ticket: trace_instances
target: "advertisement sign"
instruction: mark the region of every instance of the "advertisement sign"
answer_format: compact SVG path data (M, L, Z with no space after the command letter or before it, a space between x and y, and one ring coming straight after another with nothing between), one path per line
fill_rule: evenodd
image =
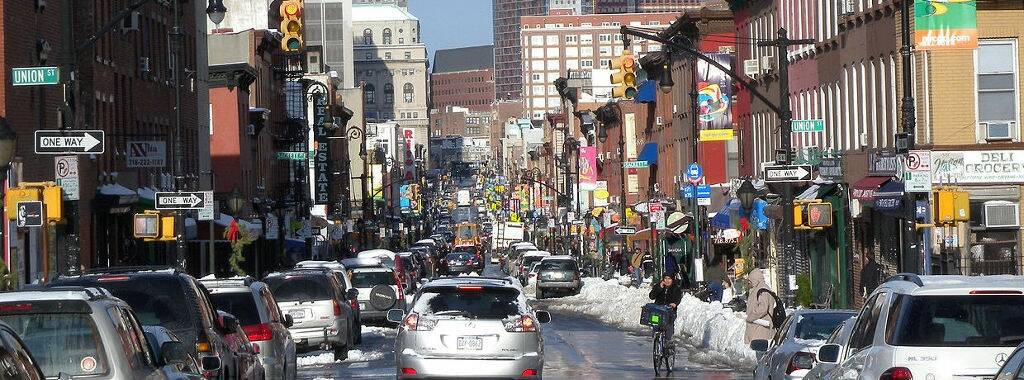
M843 169L842 165L843 163L842 158L834 157L825 157L821 159L818 169L818 173L824 180L832 182L843 182Z
M596 181L596 188L593 194L594 196L594 207L605 207L609 204L608 199L609 198L608 183L607 181Z
M55 156L55 181L57 185L61 187L63 199L74 201L80 199L80 189L78 162L77 156L74 155L70 156Z
M593 191L597 189L597 163L596 161L597 151L596 147L591 146L589 147L579 147L579 186L580 190L589 191Z
M915 49L922 50L973 49L978 47L977 16L977 0L914 0L914 9Z
M700 130L699 135L699 141L703 142L712 141L728 141L734 139L734 131L731 129L719 129L709 130Z
M989 150L985 151L931 151L931 166L933 183L946 184L984 184L988 183L1005 184L1019 184L1024 183L1024 151L1016 150Z
M400 208L403 213L407 213L411 212L412 208L412 204L411 189L410 191L411 185L402 185L400 188Z
M908 153L905 165L906 170L904 174L905 191L909 192L928 193L932 191L932 176L930 151L926 150L913 150Z
M331 177L330 169L329 132L326 126L324 125L328 117L328 105L326 95L322 93L313 93L313 116L314 140L315 154L313 162L314 182L314 204L323 205L330 203L331 196L330 175Z
M698 60L697 68L698 72L698 93L699 119L703 123L703 129L732 129L731 97L732 85L730 77L719 69L702 60ZM731 54L711 53L706 55L726 68L731 68Z
M416 144L414 134L414 130L410 128L402 128L402 138L404 142L404 162L403 177L406 182L415 182L416 180L415 150Z
M129 141L127 144L127 150L126 167L131 168L163 168L166 164L166 141Z
M870 151L868 161L869 165L868 174L870 176L894 176L900 171L902 158L892 150Z

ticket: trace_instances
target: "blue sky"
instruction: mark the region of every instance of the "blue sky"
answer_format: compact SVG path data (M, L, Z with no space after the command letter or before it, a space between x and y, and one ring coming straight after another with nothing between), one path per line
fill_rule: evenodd
M422 39L426 45L432 63L433 52L439 49L484 45L493 44L492 15L492 0L409 0L409 11L420 19Z

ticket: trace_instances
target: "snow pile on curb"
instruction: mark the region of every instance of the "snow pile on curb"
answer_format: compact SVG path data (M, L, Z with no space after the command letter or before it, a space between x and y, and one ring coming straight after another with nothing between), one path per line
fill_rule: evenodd
M330 352L319 351L319 354L301 355L297 357L297 366L301 367L308 366L325 365L335 363L334 354ZM384 357L385 353L378 351L372 351L366 352L356 349L351 349L348 353L348 358L343 362L363 362L379 360ZM337 361L339 364L343 361Z
M676 322L677 341L691 350L691 360L741 369L751 369L756 362L755 353L744 343L745 321L745 314L723 308L720 302L706 303L685 294L679 306ZM594 317L604 322L622 329L641 332L649 332L650 328L639 323L642 306L650 302L648 296L649 288L630 288L620 285L617 280L604 280L597 278L585 278L583 286L579 295L554 300L547 305L548 309Z

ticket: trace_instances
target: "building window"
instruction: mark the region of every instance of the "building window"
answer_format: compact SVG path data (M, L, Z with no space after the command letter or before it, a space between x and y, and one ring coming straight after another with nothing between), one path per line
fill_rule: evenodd
M405 59L408 60L412 59L412 57L411 52L406 51L404 54Z
M382 33L382 38L383 44L388 45L392 44L392 33L390 28L385 28Z
M372 31L368 28L363 30L363 44L366 45L372 45L373 43L373 38Z
M388 104L392 104L394 101L394 92L393 85L390 83L386 83L384 87L385 103Z
M400 37L399 36L398 42L399 40L399 44L404 44L404 38Z
M364 100L366 104L374 104L375 102L375 89L373 85L371 84L366 84L364 88Z
M407 83L403 86L404 100L407 103L412 103L413 101L414 86L410 83Z
M369 60L372 59L372 54L370 52L366 52L368 53L365 53L365 59Z
M1012 40L981 40L976 51L977 95L977 119L981 136L985 140L1002 140L1015 139L1019 128L1017 82L1017 70L1016 43Z
M386 60L390 60L392 58L391 53L392 52L385 52L385 58Z
M612 40L612 38L610 34L603 34L599 35L599 41L602 42L611 42Z

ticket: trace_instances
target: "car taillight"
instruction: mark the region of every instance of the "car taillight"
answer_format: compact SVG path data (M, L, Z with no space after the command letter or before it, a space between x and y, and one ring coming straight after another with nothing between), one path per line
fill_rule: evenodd
M1021 291L1011 290L973 290L968 293L971 295L1021 295L1022 293Z
M273 333L271 328L269 324L255 324L251 325L243 326L243 330L248 338L251 342L268 341L273 339Z
M503 320L504 327L507 332L536 332L536 322L532 316L527 315L523 315Z
M911 372L908 368L900 367L895 367L887 370L879 376L879 380L913 380L913 376Z
M209 343L205 342L197 342L196 344L196 348L197 352L204 353L210 352L211 351L211 347Z
M813 353L805 352L797 352L791 359L786 370L786 374L790 374L798 370L808 370L812 368L815 362L815 356Z
M419 314L415 313L410 313L405 319L403 324L407 330L412 331L430 331L436 326L437 322L435 319L427 318L421 318Z
M333 312L335 317L341 316L341 308L340 304L337 300L333 300Z
M403 375L415 375L417 374L416 370L412 368L406 367L401 370Z
M527 377L536 376L538 375L538 371L535 369L525 369L521 374L522 377Z

